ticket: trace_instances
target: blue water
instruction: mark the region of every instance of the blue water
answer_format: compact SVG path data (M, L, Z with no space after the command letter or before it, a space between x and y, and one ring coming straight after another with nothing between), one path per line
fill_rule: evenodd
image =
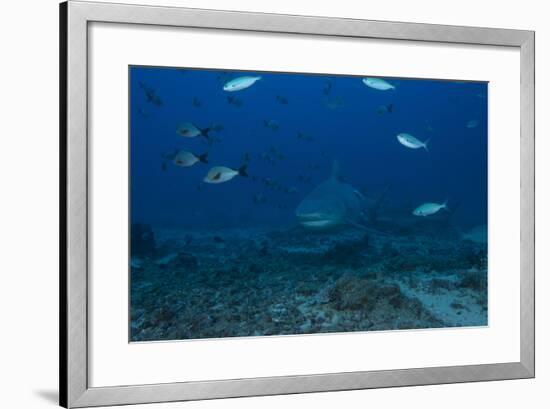
M386 184L390 185L389 198L393 203L416 204L448 200L451 205L461 203L454 220L465 227L483 224L487 221L487 83L404 79L395 79L397 90L380 91L366 87L358 77L252 72L223 72L211 70L187 70L164 68L132 67L130 81L132 220L155 224L207 226L212 223L233 225L243 223L287 223L293 221L293 209L312 187L298 181L299 175L311 176L313 185L329 177L332 159L339 159L342 176L350 183L368 193L381 190ZM300 191L292 196L266 190L249 178L237 178L228 183L198 188L209 167L200 163L190 168L177 168L170 163L166 171L162 170L162 155L174 149L184 149L197 154L209 152L209 165L220 165L237 168L243 164L243 154L250 154L249 174L260 178L270 177L286 187L294 187ZM183 138L175 132L181 122L191 122L200 128L221 123L223 130L211 133L222 141L209 146L203 137ZM261 75L262 79L250 88L232 93L222 91L224 81L242 75ZM396 135L404 131L423 141L429 139L429 153L422 149L411 150L398 143ZM286 157L274 166L258 158L273 146ZM164 104L159 107L146 102L140 81L156 91ZM341 99L343 105L335 109L328 108L323 90L327 79L333 84L328 98ZM267 196L267 206L256 206L251 198L259 192ZM280 126L276 132L263 125L263 120L276 120ZM243 101L242 108L227 103L229 94ZM297 138L298 131L311 135L315 141L307 142ZM378 113L378 107L393 104L393 113ZM467 122L472 119L480 121L476 128L466 128ZM288 105L277 102L276 95L287 97ZM202 105L195 108L192 98L198 98ZM317 165L319 170L309 170L308 165Z
M262 229L293 228L297 225L295 209L308 193L330 176L333 161L338 160L341 179L368 197L377 198L387 189L381 213L391 222L392 212L411 216L412 209L426 202L447 203L452 215L444 222L454 235L449 248L464 242L460 235L473 227L487 225L487 120L488 84L483 82L394 78L385 78L396 90L382 91L367 87L359 77L313 74L253 72L151 67L130 67L130 134L131 222L149 225L159 244L164 230L180 230L182 236L198 231L220 235L223 242L231 240L223 236L225 229ZM263 334L276 332L249 329L243 332L209 333L202 328L194 333L161 333L136 330L134 339L155 339ZM238 176L225 183L207 184L202 181L210 168L219 165L236 169L247 164L248 177ZM173 165L173 151L184 150L197 154L208 153L208 162L184 168ZM222 86L229 80L243 75L262 76L261 80L241 91L225 92ZM177 134L178 125L189 121L200 128L218 127L206 137L185 138ZM401 145L395 136L400 133L412 134L421 141L429 140L428 149L411 149ZM385 256L367 261L369 252L364 250L362 266L375 266L386 261ZM369 226L381 232L379 249L397 229L382 231L384 226ZM435 229L430 236L436 249L448 234ZM156 282L151 272L146 278L137 275L131 279L137 284ZM451 266L443 279L455 282L457 271ZM479 319L462 325L481 325L486 322L486 307ZM211 251L227 258L227 246L220 249L216 243ZM201 269L201 249L189 250ZM134 301L145 297L137 286L132 293ZM280 333L300 333L309 331L285 327ZM144 308L140 314L154 314L158 307ZM168 240L175 255L184 251ZM347 233L327 232L329 240ZM274 121L276 129L265 126L265 121ZM164 255L160 253L146 255L153 260ZM250 261L257 254L242 254ZM228 103L228 96L238 99L236 103ZM409 226L408 234L414 236L415 230Z

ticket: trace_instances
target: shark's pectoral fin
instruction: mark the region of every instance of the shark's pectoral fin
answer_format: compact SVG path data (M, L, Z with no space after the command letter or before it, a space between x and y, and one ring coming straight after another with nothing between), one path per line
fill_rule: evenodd
M366 226L356 221L350 219L346 219L346 224L359 229L366 231L370 229Z
M351 226L366 232L370 232L371 233L380 235L389 236L389 234L369 227L365 225L349 219L345 221L347 222L346 223Z
M365 197L361 192L357 190L353 190L353 192L358 198L360 200L364 202L366 199Z
M365 232L373 233L374 234L386 235L386 233L381 232L375 229L368 227L365 225L357 222L349 221L348 222L349 225Z

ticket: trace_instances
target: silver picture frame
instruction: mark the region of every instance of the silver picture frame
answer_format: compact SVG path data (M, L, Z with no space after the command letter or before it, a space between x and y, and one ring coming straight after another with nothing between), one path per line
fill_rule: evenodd
M330 391L527 378L533 378L535 373L534 300L535 181L534 152L535 33L531 31L333 18L206 10L182 8L69 1L60 5L60 291L60 405L70 408L115 405ZM88 25L93 22L101 22L278 33L394 40L403 40L512 47L520 50L521 125L520 138L521 175L520 312L520 361L491 364L421 368L243 379L103 387L91 387L89 383L88 328L88 130Z

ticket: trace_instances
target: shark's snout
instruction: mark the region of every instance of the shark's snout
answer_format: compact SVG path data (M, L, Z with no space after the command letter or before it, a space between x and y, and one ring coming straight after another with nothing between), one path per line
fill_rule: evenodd
M357 201L357 197L353 192L352 188L340 182L337 177L338 169L336 161L333 167L332 176L327 180L316 187L298 206L295 213L298 222L305 228L317 230L323 230L346 225L354 216L353 212L349 211L355 209L354 205Z

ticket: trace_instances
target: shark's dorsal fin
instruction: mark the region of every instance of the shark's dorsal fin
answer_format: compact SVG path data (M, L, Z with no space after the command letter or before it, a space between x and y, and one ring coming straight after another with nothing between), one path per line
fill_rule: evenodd
M340 168L338 160L334 160L332 166L331 179L338 180L340 180Z

